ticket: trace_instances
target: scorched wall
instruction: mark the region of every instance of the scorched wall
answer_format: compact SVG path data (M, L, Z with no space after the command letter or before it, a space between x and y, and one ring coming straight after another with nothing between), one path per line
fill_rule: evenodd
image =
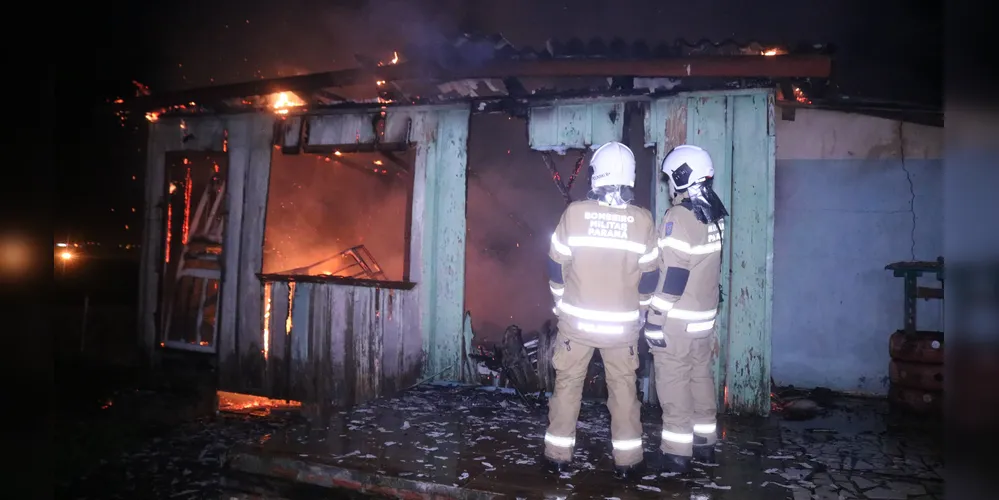
M890 262L914 260L932 261L942 254L942 145L943 129L860 115L821 110L798 109L794 121L776 120L776 184L774 261L773 352L772 373L777 383L806 387L822 386L837 390L884 394L888 386L888 336L903 325L903 281L884 269ZM924 330L942 330L942 301L918 301L917 328ZM933 278L924 279L923 286L940 286Z

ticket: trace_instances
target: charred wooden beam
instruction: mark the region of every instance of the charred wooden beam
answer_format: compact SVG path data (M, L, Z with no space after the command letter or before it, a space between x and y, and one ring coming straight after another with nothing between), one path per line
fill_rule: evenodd
M131 101L127 106L133 111L152 111L193 102L202 104L240 97L271 94L279 92L311 93L319 89L365 84L381 81L414 80L425 79L447 81L466 79L504 79L512 77L679 77L740 78L762 77L767 78L828 78L831 70L830 56L816 55L741 56L707 56L642 60L582 59L524 60L493 61L474 68L444 68L431 64L406 63L366 69L360 68L187 90L168 94L143 96Z

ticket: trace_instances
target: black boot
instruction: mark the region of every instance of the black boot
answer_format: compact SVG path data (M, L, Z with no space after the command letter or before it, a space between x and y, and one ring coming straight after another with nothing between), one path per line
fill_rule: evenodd
M567 472L569 469L569 461L557 461L545 456L543 460L542 468L544 472L546 472L557 475L561 475L563 472Z
M614 478L621 480L634 480L641 476L641 475L644 470L644 462L640 462L630 466L616 466L614 472Z
M685 474L690 471L691 457L682 456L665 453L662 456L662 472L677 474Z
M693 460L705 464L715 464L715 450L713 445L695 445L693 448Z

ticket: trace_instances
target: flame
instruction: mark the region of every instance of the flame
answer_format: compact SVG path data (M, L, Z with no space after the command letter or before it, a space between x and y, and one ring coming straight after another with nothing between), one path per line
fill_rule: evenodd
M397 52L395 51L393 51L393 57L390 63L393 64L397 64L399 60L399 57Z
M157 112L148 112L144 114L146 118L149 122L156 122L159 118L159 113Z
M270 325L269 325L271 305L271 295L272 283L266 283L264 289L264 303L263 326L263 348L262 352L266 361L269 353L269 343Z
M811 104L811 102L799 87L793 87L794 98L797 102L805 104Z
M290 108L303 106L305 102L292 92L280 92L271 96L272 105L271 105L277 114L288 114Z
M292 281L289 285L288 304L289 302L288 311L288 315L286 319L286 335L290 335L293 326L292 322L292 318L291 311L293 310L294 294L296 284Z
M728 409L729 401L729 393L727 383L724 387L723 394L724 407Z
M186 170L184 200L184 219L182 229L182 243L186 245L188 243L189 233L191 201L193 185L191 173L191 167L189 166ZM187 158L184 159L184 164L188 164Z
M71 260L73 258L73 254L68 251L64 251L60 253L60 258L65 261Z
M783 55L787 53L785 50L778 48L771 48L764 51L760 52L760 55L766 56L770 56Z
M168 199L167 208L167 224L166 231L165 254L165 263L169 263L170 259L170 249L172 234L172 205ZM171 194L175 187L171 182Z

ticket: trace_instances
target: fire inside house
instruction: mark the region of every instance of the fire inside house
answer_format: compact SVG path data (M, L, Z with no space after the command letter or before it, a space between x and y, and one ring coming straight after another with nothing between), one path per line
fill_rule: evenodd
M166 201L146 206L156 223L147 227L143 325L145 344L216 354L222 375L221 389L280 399L361 402L428 377L467 381L477 378L467 356L473 345L498 344L510 323L525 325L531 338L549 318L543 286L523 287L524 276L544 274L527 255L544 255L544 228L587 182L576 183L589 150L611 139L654 146L643 161L652 165L686 135L702 133L701 125L732 132L720 137L696 137L710 149L759 134L760 148L746 150L766 180L774 97L806 103L800 85L814 85L828 74L828 59L819 52L790 55L786 49L755 46L677 46L673 59L560 59L574 50L571 45L548 47L548 59L514 50L500 39L495 68L482 67L444 79L426 77L430 61L424 53L405 58L396 50L373 68L317 78L310 76L252 84L252 88L208 89L212 95L176 95L163 102L140 86L151 127L147 197ZM734 403L741 411L766 412L770 405L764 370L744 380ZM497 188L536 192L493 220ZM469 164L468 155L491 148L511 155L505 171L489 169L490 160ZM644 205L663 207L668 201L661 183L639 196ZM325 366L317 383L304 383L308 366ZM718 378L724 405L730 404L728 375ZM527 128L527 144L508 139L517 126ZM503 67L502 55L524 69ZM766 315L767 301L763 296L756 314ZM359 375L346 374L354 364L365 369ZM534 170L534 181L521 180L525 170ZM476 140L477 126L491 139ZM315 340L317 328L331 338ZM540 152L540 158L523 158L530 151ZM490 198L493 210L478 209ZM491 118L507 116L506 126ZM316 315L332 314L333 323Z
M658 165L677 144L697 144L716 158L715 188L732 213L723 249L722 300L717 326L719 353L713 370L721 411L765 416L774 408L771 387L776 122L819 99L830 69L829 56L813 46L803 53L768 47L682 44L660 51L635 43L633 55L590 57L552 43L546 55L494 41L495 54L479 66L442 65L442 55L397 51L373 67L183 92L170 96L145 95L138 100L150 123L140 320L141 339L151 360L174 351L210 353L219 370L219 403L222 408L295 406L327 423L334 409L364 408L429 381L509 385L530 408L554 387L551 359L554 331L544 260L558 216L569 202L585 197L589 182L585 167L593 149L612 140L630 145L638 163L636 204L651 208L659 222L671 199ZM643 402L656 403L655 377L643 347L639 386ZM242 465L264 475L289 466L246 454ZM599 365L592 365L587 395L605 395ZM411 396L424 404L445 396L422 394Z

